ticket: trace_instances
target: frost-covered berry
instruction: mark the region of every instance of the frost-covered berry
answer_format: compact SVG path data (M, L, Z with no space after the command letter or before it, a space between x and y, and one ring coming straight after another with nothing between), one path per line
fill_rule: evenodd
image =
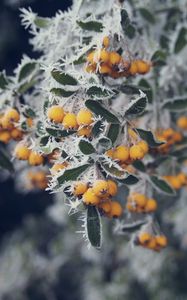
M109 189L109 186L107 181L103 180L98 180L94 182L93 186L93 190L95 194L96 195L100 197L101 197L107 194Z
M129 71L130 75L132 75L132 76L137 74L138 72L138 67L136 61L132 61L130 66Z
M111 204L111 208L109 213L109 217L111 217L116 218L121 216L123 212L123 209L120 203L116 201L112 201Z
M90 137L92 132L92 128L88 126L84 126L86 127L83 127L77 130L77 135L79 136Z
M137 143L139 144L137 144L140 148L141 146L141 148L144 152L146 155L148 153L149 149L148 143L145 141L143 140Z
M83 198L83 202L87 205L95 205L99 204L100 200L100 199L94 192L92 188L90 188L84 193Z
M103 46L106 48L108 48L110 43L109 37L107 36L106 35L103 39Z
M109 180L107 181L108 185L108 192L110 196L115 196L117 194L118 188L117 184L112 180Z
M76 196L80 196L82 195L87 191L88 187L87 183L86 183L79 181L77 183L76 181L76 185L75 183L73 194Z
M13 108L9 108L5 113L4 118L9 122L18 122L20 120L20 116L19 112L15 109Z
M56 163L51 167L50 171L52 175L54 175L61 170L65 169L68 165L68 163L67 162L63 162L61 163Z
M130 157L132 160L143 159L143 158L145 154L143 149L138 145L134 145L130 147Z
M122 58L121 57L118 53L113 51L114 52L110 52L109 59L109 65L111 66L118 65L120 62Z
M29 156L28 161L30 165L35 166L42 165L44 163L44 159L43 156L34 151L31 151L30 155Z
M109 214L111 210L111 203L112 203L109 199L105 201L100 203L98 207L100 209L106 214Z
M126 146L121 145L117 147L116 147L113 154L113 158L118 160L122 162L123 162L129 159L129 148Z
M93 116L92 112L86 109L82 109L78 112L77 116L76 120L77 120L78 125L84 125L82 126L90 125L93 121Z
M76 120L76 115L73 113L67 113L64 118L62 124L63 122L63 125L65 129L77 129L78 127L77 118Z
M50 107L47 112L47 115L50 121L53 121L55 123L61 123L63 121L65 113L64 114L64 110L61 106L57 105L53 105L55 106Z
M21 143L20 143L15 147L14 154L15 152L15 157L20 160L28 160L29 156L31 152L31 150L25 145Z

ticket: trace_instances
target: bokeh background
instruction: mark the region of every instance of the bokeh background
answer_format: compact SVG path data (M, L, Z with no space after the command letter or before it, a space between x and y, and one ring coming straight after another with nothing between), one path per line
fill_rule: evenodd
M80 234L76 234L77 225L74 216L69 217L66 210L61 206L61 196L55 197L46 192L21 193L16 189L13 178L0 175L0 300L93 300L97 299L104 300L187 300L187 235L184 230L184 239L181 238L180 231L186 221L186 199L185 190L181 202L173 209L179 212L174 219L176 224L170 222L170 215L166 215L164 227L169 235L170 246L160 254L147 251L143 249L132 249L125 237L112 237L111 227L104 228L105 239L103 249L99 252L93 249L88 250ZM21 26L19 7L31 7L33 11L44 17L51 17L59 10L66 10L71 4L71 0L0 0L0 70L6 69L7 75L12 75L14 70L24 53L31 57L38 57L41 53L33 53L32 48L29 44L29 33Z

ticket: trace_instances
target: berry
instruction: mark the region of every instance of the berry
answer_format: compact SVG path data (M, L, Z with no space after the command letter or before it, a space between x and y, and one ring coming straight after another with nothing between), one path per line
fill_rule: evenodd
M108 182L104 180L97 180L93 185L93 192L94 192L96 196L101 197L107 194L109 189Z
M141 232L138 237L139 242L141 245L145 245L150 241L152 237L151 236L148 232Z
M108 185L108 192L110 196L115 196L117 194L118 188L117 184L113 181L111 180L109 180L107 181Z
M93 115L91 111L84 109L82 109L82 111L81 109L77 115L77 118L76 118L78 125L90 125L93 121Z
M31 151L31 152L28 159L29 164L33 166L37 166L43 164L44 160L43 156L42 156L36 152L35 151Z
M161 247L166 247L168 243L167 238L163 235L158 235L155 237L156 243L157 245Z
M114 150L112 149L110 149L106 151L105 155L111 158L114 158Z
M28 160L29 156L31 152L31 150L25 145L21 143L22 144L17 144L17 146L15 148L14 152L17 159L22 160Z
M1 131L0 134L0 142L7 144L10 140L11 138L10 132L5 130L3 131Z
M142 60L137 60L136 62L137 68L137 72L140 74L145 74L149 72L150 70L150 65L149 63Z
M14 128L11 132L11 137L15 140L20 140L23 136L23 132L20 130L16 128Z
M143 208L144 208L147 202L147 199L145 195L137 193L132 193L129 198L131 202L132 201L135 202L138 207Z
M137 145L145 152L143 153L147 154L149 150L149 148L148 143L146 141L143 140L139 142L138 143Z
M87 205L95 205L99 204L100 199L99 198L97 195L96 196L92 188L90 188L84 193L83 198L83 202Z
M147 243L146 247L153 250L158 250L157 247L156 241L155 237L151 237L151 240Z
M100 52L99 57L100 61L104 63L108 63L108 62L110 58L109 52L108 52L104 49L103 48Z
M64 163L55 163L50 170L51 174L54 175L61 170L62 170L67 167L68 163L66 162L62 162Z
M109 64L110 66L117 65L119 64L122 58L121 57L117 52L110 52L109 59Z
M79 129L78 128L77 134L78 136L82 136L87 137L87 138L91 136L92 130L92 128L88 126L84 126L86 127L83 127Z
M65 129L77 129L78 126L77 122L76 115L72 113L67 113L64 118L63 121L63 125Z
M105 36L103 39L103 46L106 48L110 47L109 46L110 41L108 36Z
M157 203L155 199L148 199L147 204L146 202L145 210L147 213L154 212L157 208Z
M134 145L130 147L130 158L133 160L141 159L143 158L145 154L142 148L137 144L138 145Z
M100 74L111 74L112 70L111 69L109 65L108 67L108 65L103 63L102 65L101 63L101 67L100 65L99 70Z
M80 181L75 184L73 194L77 196L81 196L82 195L87 191L88 187L86 183Z
M55 106L50 107L47 112L47 115L50 121L53 121L55 123L61 123L63 121L65 113L64 114L64 110L61 106L57 105L53 105Z
M121 145L122 146L118 146L114 151L113 158L118 160L122 162L123 162L127 160L128 160L129 156L129 148L125 146Z
M9 108L5 113L4 118L9 122L18 122L20 119L20 115L17 110L13 108Z
M121 216L123 212L123 211L122 207L120 203L116 201L112 201L111 203L111 207L110 211L108 215L110 217L116 218Z
M138 70L138 67L136 61L132 61L130 66L129 71L130 75L132 75L132 76L137 74Z
M100 208L98 209L101 209L104 213L109 214L111 210L111 202L112 201L108 200L107 201L100 203L98 207Z
M177 121L177 126L182 129L186 130L187 128L187 117L185 116L181 116Z

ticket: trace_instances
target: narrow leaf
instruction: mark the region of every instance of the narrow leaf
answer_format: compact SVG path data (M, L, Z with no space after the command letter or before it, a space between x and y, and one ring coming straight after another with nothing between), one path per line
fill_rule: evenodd
M67 91L63 89L59 88L53 88L49 91L52 93L56 96L61 97L68 97L72 96L75 92L76 91Z
M175 195L175 191L172 188L165 180L160 177L156 176L150 176L150 180L152 184L155 188L156 189L160 192L164 194L173 195Z
M61 185L66 182L68 181L72 181L77 180L82 173L91 165L88 164L87 164L71 169L65 170L63 174L64 175L62 175L57 178L59 184Z
M120 130L120 125L118 124L111 124L109 128L109 130L107 134L107 136L112 142L112 144L114 144L118 137Z
M176 112L179 111L183 111L187 109L187 98L183 98L179 99L181 98L176 99L178 98L175 99L171 101L167 101L163 106L164 109L170 109L168 110Z
M141 138L147 142L150 147L157 147L163 144L164 144L164 142L160 142L156 140L152 132L151 131L147 131L142 129L136 128L135 131L137 131L137 132Z
M89 155L95 153L96 151L95 149L90 142L82 139L79 143L79 147L82 153L86 155Z
M59 83L63 85L70 85L74 86L78 84L77 80L73 77L68 74L64 73L61 72L55 69L51 72L52 77Z
M18 79L18 82L20 82L28 77L36 68L37 63L35 62L31 62L26 64L21 68Z
M98 32L102 32L103 28L103 24L101 22L93 21L85 22L81 21L77 21L77 23L81 28L85 30Z
M87 237L91 245L96 248L100 249L101 247L102 238L101 231L101 225L100 216L98 210L95 206L88 206L87 209L86 228Z

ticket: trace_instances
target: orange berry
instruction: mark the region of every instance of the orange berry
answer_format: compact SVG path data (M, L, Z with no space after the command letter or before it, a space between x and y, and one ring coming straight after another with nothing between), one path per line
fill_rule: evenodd
M76 115L72 113L67 113L64 118L63 121L63 125L65 129L77 129L78 126L77 122Z
M172 187L177 190L181 188L182 185L180 179L176 176L172 176L169 178L169 182Z
M184 185L187 183L187 175L186 174L181 172L181 173L178 174L177 177L181 184Z
M94 192L96 196L101 197L107 194L109 189L109 186L107 181L103 180L98 180L94 182L93 187L93 192Z
M12 122L18 122L20 119L20 115L17 110L13 108L9 108L5 113L5 114L4 116L7 121Z
M61 123L63 121L65 113L64 114L64 110L61 106L57 105L53 105L55 106L52 106L48 109L47 114L48 117L50 121L53 121L55 123Z
M150 67L151 67L150 63L147 62L142 60L137 60L136 62L137 68L138 70L136 71L140 74L145 74L149 72L150 71Z
M79 136L90 137L92 132L92 128L88 126L84 126L86 127L83 127L79 129L78 128L77 135Z
M28 159L29 164L33 166L37 166L42 164L44 163L44 159L43 156L34 151L31 151L31 152Z
M108 200L107 201L100 203L98 207L100 208L98 209L101 209L104 213L109 214L111 210L111 202L112 201Z
M133 193L129 196L129 200L135 202L137 206L141 207L139 208L144 208L147 202L147 199L145 195L137 193Z
M178 118L180 119L177 120L177 126L182 129L186 130L187 128L187 117L186 116L182 116Z
M147 213L154 212L157 208L158 205L157 204L156 200L151 198L149 200L148 198L146 205L145 206L145 210Z
M111 203L111 207L110 211L108 215L110 217L116 218L121 216L123 212L123 209L120 203L116 201L112 201Z
M50 170L51 174L54 175L61 170L65 169L68 165L68 163L67 162L64 162L60 163L55 163Z
M140 147L141 147L141 148L144 152L146 155L148 153L149 149L148 143L146 141L142 140L140 142L139 141L137 145Z
M112 70L111 70L110 66L109 66L106 64L102 63L100 67L99 68L99 73L102 74L111 74Z
M155 237L151 237L151 240L147 243L146 247L153 250L157 250L157 245Z
M145 245L150 241L152 237L151 237L150 233L146 232L141 232L138 237L139 242L141 245Z
M76 181L76 185L75 183L73 194L76 196L80 196L82 195L87 191L88 187L87 183L86 183L79 181L77 183Z
M0 142L7 144L10 140L11 139L11 135L9 131L4 130L0 132Z
M29 156L31 152L31 150L25 145L21 143L20 143L15 147L14 154L15 152L15 157L20 160L28 160Z
M100 61L104 63L108 63L108 62L110 58L109 52L104 49L103 48L100 52L99 57Z
M110 149L106 151L105 155L111 158L113 158L114 154L114 150L112 149Z
M136 61L132 61L130 66L129 71L130 75L132 75L132 76L137 74L138 72L138 67Z
M110 41L108 36L105 36L103 39L103 46L106 48L110 47L109 46Z
M120 55L116 52L112 51L114 52L110 52L109 57L109 64L110 66L117 65L119 64L122 59Z
M109 180L107 181L108 185L108 192L110 196L115 196L117 194L118 188L117 184L113 181L111 180Z
M95 205L99 204L100 199L99 198L97 195L96 196L92 188L90 188L84 193L83 198L83 202L87 205Z
M93 115L91 111L86 109L81 109L78 113L76 118L78 125L90 125L93 121Z
M143 159L145 155L145 153L143 149L137 144L138 145L134 145L130 147L130 157L132 160Z
M11 136L14 140L18 140L22 139L23 135L23 133L20 129L14 128L13 130L12 128L11 135Z
M33 126L33 119L31 118L27 118L26 121L27 126L30 128Z
M126 146L121 145L117 147L116 147L113 154L113 158L118 160L122 162L126 162L124 161L128 160L129 156L129 148Z
M86 72L91 73L95 73L96 71L96 64L89 64L91 65L87 65L85 69Z
M167 238L163 235L158 235L155 237L156 243L157 245L161 247L166 247L168 243Z

